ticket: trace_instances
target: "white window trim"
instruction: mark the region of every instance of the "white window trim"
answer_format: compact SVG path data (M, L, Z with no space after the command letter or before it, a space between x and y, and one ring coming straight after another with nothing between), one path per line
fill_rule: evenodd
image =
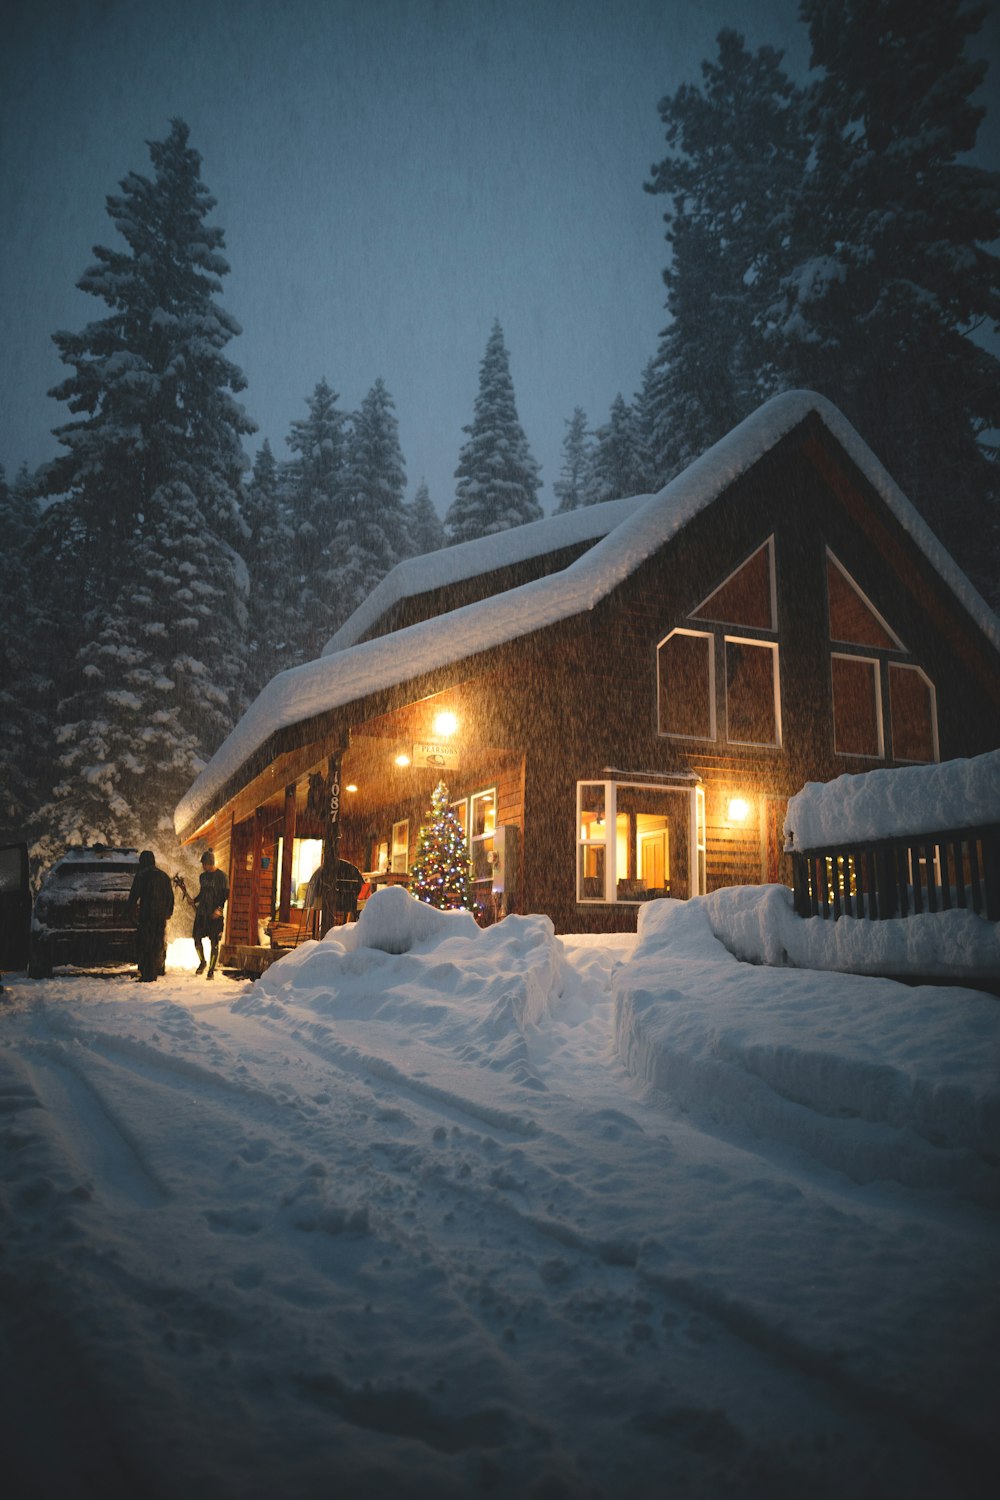
M766 627L748 627L744 625L740 628L763 628L777 634L777 599L774 537L772 533L765 541L754 548L708 596L690 611L688 617L715 624L734 626L741 623L722 616L715 616L702 613L710 603L728 584L763 548L767 548L770 596L770 624Z
M468 803L467 846L469 853L470 872L473 879L485 880L492 877L492 862L489 876L475 876L475 846L495 838L499 812L497 786L493 785L479 789L469 794ZM491 832L478 835L473 834L474 819L473 810L476 800L492 796L494 819L494 827Z
M830 680L830 699L832 715L834 744L834 754L847 759L885 760L885 742L882 691L881 658L851 652L831 651L831 662L835 659L842 659L854 662L865 662L874 667L874 678L878 747L876 755L869 755L862 752L838 750L836 746L836 715L833 688L832 665Z
M659 737L704 743L714 743L717 738L715 651L715 633L710 630L698 630L685 627L675 627L657 643L656 661L657 703L657 732ZM681 734L661 729L663 720L662 677L659 665L661 649L677 634L708 640L708 691L710 716L710 735L704 736Z
M776 738L772 741L756 740L737 740L729 734L728 676L728 666L725 674L724 683L726 703L726 743L766 749L780 748L782 744L782 728L779 673L778 643L751 637L726 634L724 638L724 647L730 644L755 647L770 650L772 659L772 685L775 733Z
M889 703L890 730L892 730L892 669L919 673L929 691L933 756L932 762L914 761L897 755L893 735L892 760L906 765L936 763L940 761L936 691L934 683L923 669L915 663L900 662L890 659L887 663L886 681Z
M690 788L635 781L611 781L600 779L577 780L576 813L574 848L576 902L580 905L607 905L638 906L643 904L640 900L619 899L617 892L617 791L619 787L664 793L673 796L687 796L689 800L688 882L691 896L702 894L699 863L699 855L705 850L704 789L700 786ZM583 839L580 834L582 823L582 789L598 786L604 789L605 835L603 839ZM605 889L603 897L583 897L580 850L588 846L605 848Z
M408 873L409 869L409 830L410 820L407 818L393 823L390 847L390 872L395 874ZM396 850L399 845L405 846L403 856L404 863L401 870L396 867L397 854ZM400 838L396 835L400 829L405 830L404 838Z
M894 647L877 647L873 649L907 651L907 649L896 632L892 629L866 593L859 586L845 567L839 561L828 546L825 550L827 559L835 566L853 592L858 596L880 625L894 643ZM857 648L871 650L872 646L861 642L841 641L832 635L832 628L830 639L841 645L853 646ZM827 598L827 619L830 624L830 606Z

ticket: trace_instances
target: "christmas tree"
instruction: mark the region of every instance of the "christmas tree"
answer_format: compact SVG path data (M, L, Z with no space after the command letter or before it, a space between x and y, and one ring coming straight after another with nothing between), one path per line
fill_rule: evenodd
M440 781L433 793L427 823L420 829L417 854L411 869L411 891L419 899L440 909L473 908L470 866L467 843L459 820L448 804L448 788Z

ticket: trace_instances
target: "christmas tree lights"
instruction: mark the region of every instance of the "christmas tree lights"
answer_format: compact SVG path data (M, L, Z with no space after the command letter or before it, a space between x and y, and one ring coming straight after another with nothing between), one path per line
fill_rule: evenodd
M458 818L448 805L448 788L440 781L433 792L427 821L420 829L416 856L411 868L411 892L419 899L439 909L473 909L471 874L467 842Z

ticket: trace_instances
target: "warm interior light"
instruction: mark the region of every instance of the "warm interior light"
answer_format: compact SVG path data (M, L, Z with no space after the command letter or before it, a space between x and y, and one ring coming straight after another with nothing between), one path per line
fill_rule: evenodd
M349 793L356 793L358 789L356 784L351 783L346 785L345 791Z
M750 809L748 801L743 798L736 797L729 800L727 811L727 818L730 823L745 823L749 817Z
M397 767L404 768L410 765L410 758L406 753L401 753L395 756L395 764Z
M450 711L442 711L437 713L433 721L433 732L437 738L447 738L454 734L458 727L457 715Z

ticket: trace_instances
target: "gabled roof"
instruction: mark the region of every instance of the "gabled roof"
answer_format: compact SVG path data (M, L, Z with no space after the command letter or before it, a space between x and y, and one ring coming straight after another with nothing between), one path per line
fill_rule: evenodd
M279 674L264 688L175 809L175 826L181 834L210 809L213 800L272 733L592 609L811 413L815 413L1000 652L1000 623L859 435L832 403L813 392L788 392L768 401L654 496L642 498L617 526L565 569L508 591L331 654Z
M391 570L323 647L322 657L357 644L376 622L400 602L453 584L602 538L650 497L642 495L588 506L404 560Z

